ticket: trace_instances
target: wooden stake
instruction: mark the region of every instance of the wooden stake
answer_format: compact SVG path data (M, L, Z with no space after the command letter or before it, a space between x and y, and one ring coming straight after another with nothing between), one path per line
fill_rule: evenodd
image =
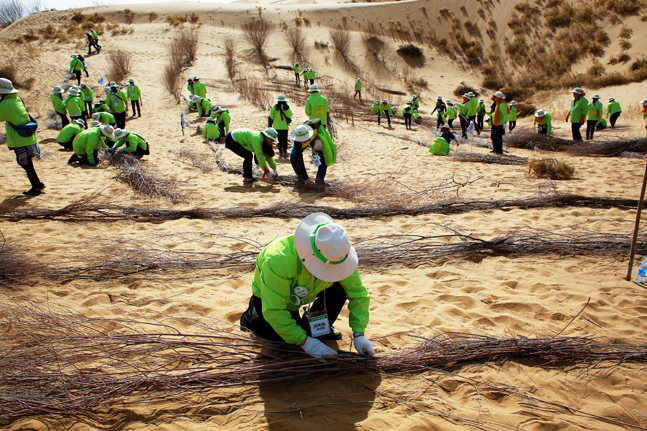
M636 218L633 235L630 252L628 268L626 279L627 281L631 281L631 277L637 237L639 229L639 226L645 193L647 182L647 156L645 156L645 170L639 202L637 210Z

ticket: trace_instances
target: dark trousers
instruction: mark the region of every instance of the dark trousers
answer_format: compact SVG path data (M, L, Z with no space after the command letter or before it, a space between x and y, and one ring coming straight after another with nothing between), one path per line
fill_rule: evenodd
M244 159L243 164L243 177L249 179L253 178L252 167L253 156L254 156L252 152L246 149L236 142L230 132L226 136L225 143L225 147Z
M572 125L572 132L573 140L577 140L580 141L582 140L582 136L580 130L582 124L578 122L579 123L571 123Z
M70 164L75 163L75 162L79 164L88 164L89 162L87 155L79 155L75 153L70 157L70 158L67 163ZM98 156L98 150L95 150L93 154L95 162L95 164L99 164L100 163L100 159Z
M494 152L498 154L503 154L503 125L499 125L494 127L493 125L491 135L492 143Z
M387 112L385 112L384 115L387 119L388 123L388 126L391 127L390 118L390 114ZM379 125L381 120L382 114L380 113L378 113L378 125Z
M250 299L248 308L241 317L240 326L252 332L256 335L267 340L283 342L284 340L278 335L269 322L266 321L262 312L262 299L253 295ZM334 324L347 299L346 293L340 283L335 283L324 291L319 293L312 304L310 312L320 311L326 309L330 327ZM307 320L301 317L299 311L290 311L291 316L297 325L302 327L310 337L310 329Z
M404 119L405 123L405 127L410 128L411 128L412 124L411 117L412 119L412 115L410 114L403 114Z
M279 151L280 155L282 155L287 154L288 140L288 130L277 130L278 138L278 144L277 144Z
M444 123L444 118L443 113L439 112L437 116L437 129L441 127Z
M301 84L300 83L300 75L297 73L295 73L295 80L297 85Z
M484 128L484 116L482 115L478 115L477 118L477 123L480 130L483 130Z
M62 125L61 129L62 128L69 124L69 119L68 119L66 114L59 113L57 112L61 120Z
M474 123L475 133L480 133L481 129L479 127L476 120L476 116L469 116L468 119L469 121Z
M220 123L219 124L219 131L220 135L219 140L224 139L226 135L225 127L224 124Z
M454 130L453 129L453 123L454 119L448 119L448 123L447 124L449 125L450 129Z
M116 123L118 128L125 129L126 125L126 113L125 111L121 113L113 113Z
M354 98L354 100L356 96L359 95L359 99L361 100L361 90L355 90Z
M314 79L310 79L310 84L313 85L314 85Z
M28 156L25 160L25 164L20 164L18 153L16 153L16 160L20 167L24 169L27 175L31 185L33 187L37 186L40 182L39 178L35 170L32 160L32 156Z
M516 126L517 121L509 121L509 131L512 132Z
M57 142L66 150L72 150L73 148L73 139L75 138L73 138L66 142Z
M459 116L459 120L461 124L462 136L463 138L467 138L467 130L469 123L468 119L464 116L462 114Z
M73 73L76 77L77 81L77 85L80 85L81 79L81 71L76 71L77 70L73 71Z
M594 132L595 130L595 126L597 122L597 120L587 120L586 139L593 139Z
M132 100L131 103L132 108L132 112L133 118L135 115L135 111L137 108L137 113L139 117L141 117L140 104L139 100Z
M296 152L301 150L300 145L293 145L292 150L290 156L290 161L294 171L297 176L303 176L299 168L297 160L297 156ZM318 151L317 154L321 160L321 164L318 168L316 179L324 181L327 171L327 167L324 155L322 151Z
M610 116L610 123L612 128L615 128L615 125L618 118L621 113L622 112L618 112L613 114Z
M89 118L91 117L93 105L92 101L87 101L86 99L85 103L85 107L86 117Z

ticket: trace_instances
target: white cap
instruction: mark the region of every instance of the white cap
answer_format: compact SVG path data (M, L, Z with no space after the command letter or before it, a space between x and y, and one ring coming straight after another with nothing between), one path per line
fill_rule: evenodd
M498 91L496 92L495 92L493 96L497 98L499 98L505 100L505 96L502 92Z

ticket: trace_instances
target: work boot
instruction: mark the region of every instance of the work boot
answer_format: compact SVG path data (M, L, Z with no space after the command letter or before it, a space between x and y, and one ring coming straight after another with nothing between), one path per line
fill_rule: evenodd
M30 190L23 192L24 195L29 196L35 196L40 195L42 190L46 187L43 182L39 182L37 185L33 186Z

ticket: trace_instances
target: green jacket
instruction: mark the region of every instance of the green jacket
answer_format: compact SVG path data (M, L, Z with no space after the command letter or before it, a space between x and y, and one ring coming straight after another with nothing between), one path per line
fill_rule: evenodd
M469 105L469 101L464 102L466 103L455 103L455 106L460 110L460 114L467 117L468 115L469 110L470 106Z
M414 109L412 115L412 120L414 120L414 121L419 118L420 118L420 115L416 109Z
M109 112L109 110L108 106L104 103L98 102L100 103L95 103L92 109L92 113L101 112Z
M547 126L547 133L550 134L552 133L552 117L550 113L546 113L544 117L543 117L541 121L537 121L537 118L535 118L535 122L536 121L538 125L543 125Z
M599 100L595 100L597 101L591 103L589 106L587 120L598 120L603 117L603 111L604 113L603 105Z
M450 147L448 142L444 138L440 137L436 137L430 147L429 152L435 155L447 155L450 151Z
M103 124L110 125L114 125L116 122L116 120L112 114L108 112L101 112L99 113L100 117L99 121Z
M202 112L204 112L205 116L208 114L213 106L209 99L204 98L197 102L196 101L196 106L202 108Z
M0 104L0 122L5 120L5 129L8 148L18 148L33 145L37 143L37 134L35 133L28 137L23 137L18 134L9 123L16 126L24 125L30 122L28 113L21 99L17 97L16 93L6 95Z
M612 115L615 113L622 112L622 110L620 105L617 101L613 101L609 103L607 107L607 113L608 115Z
M296 63L293 67L293 69L295 74L299 74L300 70L300 66L297 64Z
M447 108L446 115L447 119L452 120L456 118L457 114L457 107L455 106L448 106Z
M580 123L589 110L589 102L584 96L580 96L577 100L573 99L571 102L570 115L570 123Z
M517 121L518 116L518 112L515 106L510 106L509 122L510 121Z
M306 102L305 107L305 113L309 118L311 120L316 118L320 119L323 125L327 125L327 116L329 108L328 100L318 92L313 92L309 97Z
M203 130L203 138L211 140L215 140L219 139L220 135L219 129L217 123L213 123L207 122Z
M497 105L495 112L493 116L494 125L499 125L497 126L503 125L507 123L509 119L509 109L507 104L503 101Z
M107 95L107 102L109 107L111 111L118 113L122 113L126 111L127 107L127 98L126 94L122 91L118 91L116 95L110 91Z
M405 105L402 110L403 115L412 115L414 109L412 105Z
M205 84L201 82L195 82L193 86L194 94L204 98L206 97L207 92Z
M355 83L355 87L354 87L356 91L361 91L362 89L362 85L361 81L356 81Z
M289 126L287 123L287 119L292 119L292 114L291 109L283 110L283 114L280 108L278 103L271 108L269 116L272 120L272 127L276 130L289 130Z
M94 98L94 95L92 90L90 87L86 86L85 88L81 88L81 91L83 95L83 100L89 102L93 102Z
M83 131L78 135L75 138L73 142L73 151L78 155L86 155L90 164L95 164L94 152L102 148L107 148L105 142L105 138L102 134L100 128L90 128L90 129Z
M125 138L120 140L115 144L114 149L116 149L123 145L127 145L124 151L127 152L132 152L136 151L139 146L144 150L148 150L148 146L145 140L135 133L131 132Z
M486 107L483 103L479 103L477 106L477 115L480 116L484 116L486 113Z
M319 138L322 142L322 150L325 159L325 163L327 167L333 166L336 162L337 151L336 146L332 138L326 129L323 125L322 125L315 129L315 134L313 135L313 139ZM306 141L306 145L311 141ZM311 125L306 122L305 124Z
M468 117L476 116L477 112L477 109L478 101L476 97L472 97L467 103L468 107Z
M222 110L217 114L213 113L212 112L211 117L215 119L217 123L224 125L225 131L227 134L229 131L229 127L231 118L229 114L228 110Z
M83 107L84 109L84 104L83 100L79 97L72 96L68 96L64 103L68 112L70 116L78 115L82 115Z
M388 115L393 115L393 111L391 105L388 103L381 102L379 105L379 111L380 115L386 115L388 112Z
M64 101L63 100L61 94L56 93L52 93L51 98L53 105L55 111L64 115L68 113L67 112Z
M191 95L194 95L194 85L192 84L188 84L187 86L187 90L189 91Z
M92 31L92 33L91 33L94 40L97 41L99 40L98 35L96 31Z
M84 64L81 60L77 58L73 58L70 64L70 70L75 71L81 71L85 70L85 68Z
M414 109L419 109L420 103L418 98L413 98L412 100L412 104L414 107Z
M313 301L318 293L332 286L333 283L324 282L314 278L304 266L296 251L294 243L294 235L275 240L267 245L257 258L252 285L253 294L262 299L263 307L262 312L265 319L285 342L298 345L306 339L306 332L294 320L290 315L290 311L298 311L300 307L290 303L290 296L296 286L302 286L307 288L309 292L304 301ZM344 290L348 299L349 325L353 332L364 332L369 320L369 310L370 296L359 275L357 269L353 274L339 283Z
M129 100L135 101L140 99L141 97L141 93L139 87L136 85L132 84L127 86L127 96Z
M369 109L370 112L376 114L379 112L379 103L375 104L375 102Z
M58 143L65 143L71 140L77 135L81 133L83 129L78 123L72 122L64 127L59 133L56 139Z
M273 158L266 155L262 150L262 146L265 136L260 132L249 129L237 129L232 132L232 136L236 142L249 151L253 152L256 156L259 165L264 171L268 164L272 169L276 169L276 164Z

